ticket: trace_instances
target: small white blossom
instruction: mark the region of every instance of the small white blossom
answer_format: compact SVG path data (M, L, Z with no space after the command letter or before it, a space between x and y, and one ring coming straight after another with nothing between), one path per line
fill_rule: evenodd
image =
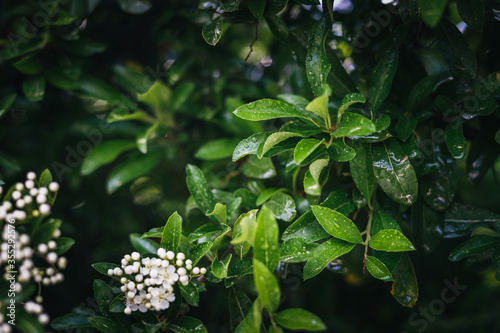
M39 210L42 215L46 215L50 213L51 208L50 207L48 204L42 204L39 206Z
M49 190L52 192L57 192L59 189L59 184L56 182L51 182L49 185Z
M26 178L29 180L35 180L36 178L36 173L32 171L31 171L27 173Z

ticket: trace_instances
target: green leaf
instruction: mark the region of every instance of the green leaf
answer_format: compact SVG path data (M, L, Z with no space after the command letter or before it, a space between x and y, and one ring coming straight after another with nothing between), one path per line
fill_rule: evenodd
M306 61L306 68L307 78L310 85L315 96L320 96L324 94L327 89L327 85L326 84L329 72L332 66L326 54L325 45L325 41L328 34L331 30L331 21L328 15L326 14L311 28L309 35L308 47Z
M405 141L411 136L413 131L414 131L417 124L417 119L415 118L409 118L404 116L400 118L399 118L397 123L396 125L396 129L398 137L400 140Z
M448 80L450 75L447 71L443 73L430 75L423 77L411 90L408 100L408 109L413 110L431 94L439 85Z
M356 153L354 149L346 144L343 140L337 140L333 142L332 143L328 148L328 153L331 158L336 161L341 162L347 162L353 159L356 155Z
M94 295L96 302L101 312L106 315L109 314L109 306L112 301L115 297L111 287L105 282L102 280L98 279L93 282Z
M485 9L484 5L482 1L472 0L457 0L457 9L460 16L467 25L469 27L477 31L482 32L484 24Z
M133 141L123 140L110 140L112 141L107 141L92 149L85 159L82 164L81 171L81 175L89 175L97 169L102 166L112 162L122 153L135 147L135 143Z
M353 148L356 154L353 159L351 159L349 164L350 166L351 176L356 186L362 195L370 201L372 195L374 183L374 175L373 171L372 160L371 145L369 144L358 143L358 141L353 141Z
M401 231L394 229L383 229L375 234L371 239L369 243L370 247L376 250L391 252L411 251L415 250L411 242L403 235Z
M61 89L80 89L83 93L85 95L97 100L102 100L107 102L112 105L123 105L127 107L132 109L136 109L137 105L129 99L126 95L121 93L118 89L111 85L103 81L91 76L86 77L82 78L77 86L73 86L75 85L74 81L69 78L64 78L64 80L69 80L72 86L62 86ZM53 84L49 77L49 82Z
M160 246L166 250L169 251L177 252L179 245L181 237L182 231L182 217L175 211L169 218L166 223L162 233L161 245Z
M92 325L88 319L87 316L75 313L70 313L58 318L53 319L50 325L53 329L58 330L68 330L83 327L91 327Z
M367 102L365 96L359 93L352 93L343 97L342 102L341 100L340 106L338 112L338 122L340 122L345 112L349 107L351 105L357 103L363 103Z
M288 27L286 23L281 17L277 15L273 15L268 12L265 16L266 22L271 32L275 38L282 42L286 43L288 39L289 32Z
M227 277L228 271L228 267L232 257L232 254L228 254L222 261L217 260L217 259L212 262L212 272L218 279L222 279Z
M199 293L197 289L193 284L192 281L185 286L179 283L179 287L181 292L182 297L186 300L186 302L192 306L198 306L199 302Z
M229 290L228 297L228 304L230 315L230 319L231 331L235 333L237 325L244 320L246 315L249 311L252 305L252 303L248 296L239 288L236 285ZM259 324L260 326L260 319Z
M187 316L183 316L178 318L174 321L168 324L167 328L176 333L208 333L206 328L201 321L195 318Z
M145 127L138 131L136 139L136 143L138 150L144 154L148 153L148 141L156 135L156 133L155 133L160 125L160 122L156 122L152 125L147 127Z
M380 231L386 229L394 229L402 232L402 231L398 223L386 212L382 209L380 208L376 208L373 213L373 221L371 231L371 235L374 235Z
M304 191L308 194L314 196L321 196L322 187L326 181L328 174L322 179L320 179L322 172L329 164L329 159L319 159L310 164L309 169L306 173L304 177Z
M304 267L304 281L315 276L321 272L329 263L340 256L345 254L349 252L354 248L355 244L349 243L336 238L332 238L317 247L314 256L308 261Z
M343 98L347 94L357 92L356 84L353 81L347 72L335 51L328 47L326 51L327 58L331 65L331 70L328 76L328 85L336 88L332 90L332 95L338 98Z
M228 227L230 231L230 227L226 225L205 224L191 233L188 237L188 242L192 243L197 241L201 239L208 239L213 242L216 238L228 231Z
M407 141L402 143L402 147L404 152L409 158L413 158L417 159L421 157L421 152L417 142L414 135L410 135L410 136Z
M15 93L9 93L0 97L0 120L6 112L10 107L14 101L16 97L17 94Z
M213 244L212 242L208 241L206 242L198 243L190 248L190 258L192 262L193 267L197 264L200 259L210 250Z
M233 244L235 248L235 252L242 258L249 250L253 243L255 232L257 226L256 217L256 209L243 214L235 221L233 230L232 235L232 239L231 244Z
M313 99L310 103L309 102L305 108L305 109L312 112L317 115L323 119L325 119L329 116L328 105L328 101L329 99L327 94L325 94Z
M263 146L259 147L257 154L257 157L260 158L272 148L281 142L293 137L302 137L302 135L298 133L290 132L283 132L279 131L281 132L276 132L271 134L266 140Z
M234 162L247 155L252 154L257 154L261 146L265 143L267 139L272 133L270 132L263 132L261 133L257 133L239 142L234 149L232 157L233 162Z
M249 1L247 4L250 11L255 18L260 21L261 20L264 13L264 8L265 10L267 0L255 0L253 1Z
M38 183L39 187L48 187L49 185L53 180L53 179L52 175L49 169L45 169L41 174L39 178Z
M259 206L260 206L268 200L274 194L280 192L286 191L288 189L284 188L277 189L275 188L267 188L267 189L260 193L256 200L256 205Z
M323 140L319 140L311 138L309 139L304 139L299 142L296 146L294 152L294 159L296 164L301 165L318 147L324 143L324 138Z
M269 99L262 99L244 105L237 108L233 113L238 117L246 120L255 121L265 120L288 117L292 117L306 119L312 119L307 112L298 110L294 105L281 101ZM315 114L311 113L309 114L313 115Z
M239 280L239 279L245 275L253 273L253 259L242 259L229 266L227 277L224 281L226 288L233 287Z
M202 35L205 41L210 45L214 46L218 43L222 36L223 32L223 29L224 23L222 15L220 18L216 19L212 22L210 24L206 25L202 28Z
M125 309L125 304L123 299L123 295L117 295L110 304L109 308L110 312L115 313L123 313L123 312Z
M106 186L108 194L112 194L114 192L119 188L125 184L149 172L157 165L160 160L162 156L162 152L154 152L146 155L138 156L134 158L124 162L112 170L108 177L107 184Z
M263 305L270 313L274 313L279 305L280 299L280 289L278 283L276 279L272 273L268 268L268 266L256 258L253 259L254 271L254 279L255 285L259 295L259 299L260 299Z
M285 241L289 239L299 237L304 239L305 241L312 242L325 238L329 235L317 221L311 209L305 213L284 231L281 239ZM349 194L344 191L332 191L326 200L319 205L338 211L346 216L356 209Z
M291 104L296 108L300 110L305 109L309 103L309 101L305 98L301 96L292 94L281 94L276 97L281 101L286 103Z
M22 87L24 93L26 97L30 100L35 102L40 101L44 98L45 93L46 79L42 76L31 76L23 82Z
M310 312L300 308L292 308L290 309L286 309L275 314L274 318L277 323L282 326L289 329L296 330L318 331L322 331L327 329L326 325L322 321L319 317Z
M227 222L227 206L223 204L219 203L217 203L213 211L209 214L206 216L210 217L217 222L221 224L226 224Z
M242 168L243 174L251 178L262 179L266 179L274 177L276 175L276 171L272 162L269 157L264 157L261 159L259 159L255 156L250 156L246 161Z
M396 73L398 65L399 58L397 53L390 53L379 61L377 65L373 70L370 82L369 97L370 107L372 112L377 112L380 107L388 95L391 88L392 82Z
M324 229L331 235L337 238L353 243L362 243L362 239L359 230L353 222L348 218L344 215L336 211L326 207L318 206L310 206L316 218Z
M253 245L254 254L254 258L265 264L273 272L278 263L280 253L278 243L279 228L273 213L272 210L265 205L261 208L257 217L257 227L256 227Z
M370 121L370 120L359 114L350 112L346 112L343 117L341 121L337 125L337 127L333 134L336 137L361 136L365 135L370 134L377 131L375 124Z
M500 215L492 212L468 205L462 204L453 204L445 212L444 236L448 238L457 237L462 237L470 235L475 228L480 227L487 227L500 222Z
M496 246L500 243L500 237L484 236L478 236L469 239L464 242L451 251L448 259L452 261L458 261L465 258L483 253L483 252L487 251Z
M196 151L195 156L196 158L204 160L214 160L226 158L232 156L233 152L239 141L235 139L219 139L217 140L213 140L208 142L203 145Z
M314 124L310 123L306 123L301 121L292 121L283 125L280 129L280 131L287 132L293 132L301 134L304 137L308 137L316 135L323 133L322 132L320 128Z
M465 38L457 27L444 19L440 24L438 39L441 50L445 59L452 69L452 72L458 77L466 79L474 78L476 76L477 68L477 61L474 53Z
M448 149L452 156L456 159L460 159L464 157L465 153L465 142L462 125L464 120L458 119L456 123L452 122L448 123L445 130L445 138Z
M445 8L446 8L447 0L418 0L418 3L421 10L422 19L428 26L432 28L436 26L439 22L443 13Z
M261 298L257 298L248 312L245 318L238 326L235 331L235 333L260 332L260 329L262 317L262 313L263 305L260 299Z
M118 323L111 319L106 317L88 317L89 322L91 323L93 327L94 327L101 332L106 333L118 333L123 332L121 327Z
M417 281L413 267L410 259L407 253L403 253L400 261L393 273L394 281L392 285L391 293L396 300L402 305L408 307L413 307L418 299L418 286Z
M56 254L61 255L65 253L75 244L75 240L71 238L65 237L60 237L55 240L57 245L56 250L55 249Z
M366 261L366 267L372 276L378 279L385 281L392 281L393 279L391 272L383 262L377 258L372 256L367 256Z
M421 198L412 206L411 213L411 221L412 239L417 249L424 254L430 254L436 249L443 235L444 219L442 214L432 210L425 204Z
M158 228L154 228L150 229L148 232L142 233L144 234L140 237L142 238L161 238L163 233L164 227L156 227Z
M149 239L142 239L140 234L134 233L129 235L130 241L135 250L139 252L144 255L144 254L148 254L151 253L156 254L158 248L158 244L155 242Z
M405 155L398 141L394 139L389 139L373 145L373 170L379 184L386 194L395 201L406 206L412 205L417 198L418 192L418 185L416 175L407 155Z
M199 208L206 214L210 214L214 209L216 204L216 200L207 183L202 171L197 167L193 165L189 164L186 167L186 175L187 173L186 182L188 187L191 194L194 198Z
M294 199L289 195L285 193L280 192L273 194L267 202L266 205L272 212L276 218L287 222L291 221L295 218L296 214L296 207Z
M285 241L282 245L280 250L281 254L279 259L281 262L292 263L298 263L306 261L310 259L314 256L314 250L317 248L318 244L304 241L302 238L292 238Z
M109 269L113 269L117 267L120 267L120 265L112 263L99 262L101 263L96 263L92 264L92 267L97 271L102 274L109 276L115 279L115 280L119 280L120 278L116 276L111 276L107 274Z

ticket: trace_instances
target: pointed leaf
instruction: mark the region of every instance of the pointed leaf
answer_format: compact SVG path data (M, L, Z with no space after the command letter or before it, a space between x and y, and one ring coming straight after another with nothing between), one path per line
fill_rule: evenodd
M257 226L255 233L253 246L254 250L254 258L265 264L273 272L278 263L280 253L278 243L278 239L279 231L277 222L272 211L267 206L263 206L260 211L257 217Z
M457 0L457 9L459 14L463 20L467 25L469 27L477 31L482 32L483 30L485 11L484 5L482 1L472 0Z
M265 120L288 117L292 117L306 119L310 119L309 114L304 111L300 111L293 105L285 102L269 99L261 99L238 107L233 113L238 117L246 120L255 121Z
M186 175L187 173L186 182L188 187L191 194L194 198L199 208L206 214L210 214L214 209L216 204L216 200L207 183L202 171L197 167L193 165L189 164L186 167Z
M168 324L167 328L176 333L209 333L201 321L195 318L187 316L183 316L178 318L174 321Z
M265 264L258 260L259 259L254 258L253 262L254 268L254 277L255 285L259 295L259 299L260 299L263 305L270 313L274 313L279 305L280 299L280 289L278 283L276 279L272 273Z
M464 157L465 153L465 146L463 130L462 126L463 122L460 118L456 123L452 122L448 123L445 130L445 138L448 149L453 157L456 159L460 159Z
M217 259L212 262L212 272L218 279L222 279L227 277L228 271L228 267L232 257L232 254L228 254L222 261L217 260Z
M266 202L266 206L270 209L276 218L285 221L291 221L295 218L296 212L296 207L295 202L291 196L285 193L279 192L271 196L269 200Z
M210 250L213 244L214 243L207 241L209 242L205 242L199 243L195 245L190 248L190 258L192 262L193 267L197 264L200 259Z
M274 177L276 175L276 171L272 162L269 157L263 157L262 159L258 159L258 157L254 156L250 156L246 161L242 168L243 174L251 178L262 179L266 179Z
M315 96L319 96L323 95L327 88L326 87L327 78L331 68L331 64L326 55L325 44L326 37L331 30L331 23L329 15L324 15L312 28L309 34L308 48L306 60L306 68L307 78L310 85Z
M81 175L88 175L95 171L98 168L113 161L122 153L135 147L135 143L133 141L121 140L110 140L112 141L107 141L92 149L85 159L82 164L81 171Z
M396 73L399 58L397 53L391 53L380 60L376 67L373 70L370 82L369 97L370 107L372 112L376 112L380 107L388 95L391 88L392 82Z
M272 148L281 142L293 137L301 137L302 135L298 133L290 132L275 132L270 135L266 140L264 144L261 149L259 149L257 153L257 157L260 158Z
M385 281L392 281L393 279L391 272L384 263L377 258L372 256L367 256L366 261L366 267L372 276L378 279Z
M447 3L447 0L418 0L418 3L421 10L422 19L429 27L433 28L438 24L440 20Z
M253 273L253 259L242 259L229 266L227 277L224 281L226 288L233 287L239 280L241 278L245 275Z
M413 131L414 131L417 124L417 119L415 118L409 118L402 116L404 117L399 118L397 123L396 125L396 129L398 136L399 140L405 141L411 136Z
M472 256L477 255L489 250L494 247L500 244L500 237L484 236L479 236L468 239L464 242L451 251L448 259L452 261L458 261L465 258Z
M333 134L336 137L361 136L376 132L376 127L370 120L359 114L350 112L346 112L343 117L341 121L337 125L337 127Z
M408 307L413 307L418 299L418 286L417 281L413 267L410 259L407 253L403 253L402 257L398 265L394 271L393 274L394 281L392 285L391 293L396 300L402 305Z
M401 231L394 229L383 229L375 234L371 239L369 243L370 247L376 250L391 252L411 251L415 250L411 242L403 235Z
M335 140L328 148L328 153L333 160L340 162L346 162L352 160L356 155L356 154L355 150L351 147L345 144L346 143L342 140Z
M305 108L305 109L312 112L317 115L323 119L326 119L327 116L329 116L328 107L328 99L329 99L327 94L325 94L313 99L310 103L309 102Z
M214 46L218 43L222 36L223 30L223 25L224 25L222 16L202 28L202 35L205 41L210 45Z
M500 215L492 212L475 207L463 204L453 204L445 213L445 217L444 236L448 238L469 236L476 227L487 227L500 222Z
M217 140L213 140L208 142L203 145L196 151L195 156L196 158L204 160L214 160L226 158L231 156L237 145L239 140L233 139L219 139Z
M250 11L256 19L260 21L262 18L266 5L267 0L255 0L253 1L249 1L247 4Z
M354 248L355 244L349 243L336 238L332 238L327 241L323 243L316 248L315 255L308 261L304 267L304 281L315 276L321 272L329 263L340 256L345 254L349 252Z
M448 21L444 20L440 24L439 34L438 39L441 50L445 59L451 67L454 74L461 78L468 79L475 77L477 70L477 61L475 55L467 41L458 28Z
M351 105L357 103L363 103L367 102L365 96L359 93L352 93L343 97L342 101L341 101L339 110L338 111L338 122L342 121L342 117L345 112L349 107Z
M294 152L294 157L295 163L301 165L322 143L323 145L324 139L320 140L309 138L311 139L304 139L299 142L296 146Z
M380 231L386 229L394 229L400 231L402 231L398 223L386 212L382 209L377 207L373 213L373 221L371 231L371 235L375 235L376 234Z
M149 254L151 253L156 254L158 249L158 244L155 242L149 239L141 239L140 234L134 233L129 235L130 241L134 249L140 253L141 254Z
M179 284L179 288L181 292L182 297L186 300L186 302L192 306L198 306L199 302L199 293L197 289L193 284L192 281L185 286L181 284Z
M163 230L161 242L161 247L168 251L177 252L179 245L182 232L182 217L176 212L174 212L167 221Z
M292 263L297 263L306 261L310 259L314 256L314 250L318 247L318 243L312 243L304 241L302 238L291 238L284 242L283 243L280 250L281 251L280 260L281 262Z
M275 314L274 318L278 324L286 328L293 330L320 331L326 330L327 328L320 318L312 313L300 308L292 308L290 309L286 309Z
M353 222L348 218L344 215L338 212L326 207L318 206L311 206L313 212L318 221L325 230L331 235L337 238L353 243L362 243L362 239L359 230Z
M263 132L261 133L257 133L239 142L235 148L233 152L232 158L233 162L234 162L247 155L252 154L256 155L258 152L260 147L265 143L267 139L272 133L270 132Z
M351 147L355 150L356 156L349 162L351 173L352 178L356 186L362 195L369 200L372 195L374 183L374 176L372 164L372 160L371 145L369 144L358 143L358 141L353 141L353 147Z

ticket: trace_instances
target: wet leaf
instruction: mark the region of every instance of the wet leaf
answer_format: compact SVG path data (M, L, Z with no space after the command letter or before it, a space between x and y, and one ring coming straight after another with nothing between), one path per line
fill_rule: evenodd
M172 322L168 324L167 328L176 333L208 333L208 331L200 320L192 317L187 316L183 316L178 318Z
M432 28L436 26L439 22L443 13L445 8L446 8L447 0L418 0L418 3L421 10L422 19L428 26Z
M343 97L342 102L341 100L340 106L338 110L338 121L339 123L342 119L343 114L344 114L351 104L360 103L365 104L366 100L365 96L359 93L352 93Z
M421 253L426 255L432 253L439 244L443 234L444 224L444 218L442 214L434 211L425 204L420 197L414 206L412 206L411 219L412 239L416 247Z
M188 187L191 194L194 198L199 208L206 214L210 214L214 209L216 204L216 200L207 183L203 173L199 168L193 165L189 164L186 167L186 182Z
M407 155L405 155L398 141L394 139L390 139L373 145L373 170L379 184L386 194L395 201L406 206L412 205L417 198L418 192L418 185L416 175Z
M292 238L287 240L282 244L281 249L280 261L290 263L297 263L306 261L310 259L314 256L314 251L318 246L318 244L304 241L302 238Z
M148 254L152 254L150 253L156 254L159 247L157 243L152 240L148 239L142 239L140 234L134 233L133 233L129 235L130 241L134 249L140 253L141 255Z
M270 209L276 218L287 222L291 221L295 218L296 212L296 207L294 199L289 195L283 192L279 192L272 195L268 201L266 202L266 206Z
M320 117L324 119L329 116L328 105L328 101L329 99L327 94L324 94L314 99L309 103L306 105L305 109L312 112Z
M212 272L218 279L222 279L227 277L228 271L228 267L231 260L232 254L228 254L221 262L217 259L215 259L212 263Z
M274 318L278 324L286 328L293 330L320 331L326 330L327 328L320 318L312 313L300 308L292 308L290 309L286 309L275 314Z
M475 228L480 227L487 227L500 222L500 215L492 212L468 205L455 203L456 204L451 205L449 209L445 211L444 237L447 238L461 237L470 235Z
M370 247L376 250L391 252L413 251L415 249L410 241L403 235L401 231L394 229L383 229L375 234L371 239L369 243Z
M248 7L255 18L260 21L262 18L266 5L267 0L253 0L255 1L250 1L247 3Z
M238 139L220 139L214 140L208 142L203 145L196 151L195 156L196 158L204 160L214 160L226 158L232 156L234 150L238 143Z
M353 243L362 243L362 239L359 230L353 222L348 218L344 215L336 211L326 207L318 206L310 206L316 218L323 228L331 235L337 238Z
M417 120L418 119L414 118L400 117L396 125L396 129L398 136L399 140L405 141L411 136L417 124Z
M380 60L376 67L373 70L370 82L369 97L370 107L372 112L376 112L380 107L388 95L391 88L392 82L396 73L398 65L399 58L397 53L391 53Z
M307 194L320 197L321 193L322 187L326 181L328 174L324 177L320 178L325 167L329 165L329 159L319 159L310 164L309 170L305 173L303 184L304 182L304 190Z
M200 259L210 250L213 244L214 243L207 241L209 242L205 242L199 243L195 245L190 248L190 255L189 257L192 261L193 268L196 265Z
M246 120L255 121L265 120L288 117L307 119L314 119L309 117L314 113L299 110L293 105L285 102L269 99L262 99L244 105L237 108L233 113L238 117Z
M326 37L331 30L331 22L328 15L324 15L312 28L309 34L308 48L306 60L306 68L307 78L310 85L315 96L322 96L327 89L326 86L328 75L332 66L326 55L325 44Z
M235 331L235 333L260 332L260 329L262 317L263 304L259 297L257 298L247 313L245 318L238 326Z
M422 79L411 89L410 94L408 100L408 109L413 110L431 94L439 85L448 80L449 76L450 76L448 72L445 72L440 74L435 74L426 76Z
M418 299L418 285L413 266L409 257L407 253L403 253L400 261L393 273L394 282L392 286L391 293L396 300L402 305L408 307L413 307Z
M273 133L269 136L267 138L263 146L259 146L259 148L257 152L257 157L260 158L272 148L278 144L290 138L295 137L302 137L302 135L298 133L290 132L280 132L282 131Z
M356 153L354 149L346 144L343 140L337 140L333 142L332 142L328 148L328 153L331 158L336 161L341 162L347 162L353 159L356 155Z
M30 100L35 102L40 101L44 98L45 93L46 79L42 76L31 76L23 82L22 87L24 93L26 97Z
M351 160L349 164L352 178L356 186L362 195L369 200L372 195L374 183L374 176L372 162L372 158L371 145L369 144L358 143L358 141L353 141L353 148L355 152L355 157Z
M245 275L253 273L253 263L252 259L242 259L229 266L227 277L224 282L226 288L233 287L239 280L239 279Z
M464 242L451 251L448 259L452 261L458 261L465 258L476 255L480 254L491 249L499 244L500 244L500 237L482 236L478 236L469 239Z
M323 243L316 248L315 255L309 260L307 262L304 267L304 280L310 279L320 273L330 262L339 257L349 252L354 248L355 244L349 243L336 238L332 238L327 241Z
M270 132L264 132L260 133L257 133L245 139L240 141L235 148L233 152L232 158L233 162L234 162L247 155L252 154L256 155L259 151L259 147L263 146L267 139L272 133Z
M259 259L253 258L254 272L254 277L255 285L259 295L259 299L260 299L263 305L270 313L274 313L279 305L280 299L280 289L277 281L272 272L268 269L267 265L258 260Z
M230 319L231 331L234 332L239 323L240 323L244 320L246 315L250 309L252 305L252 303L248 296L241 289L235 286L229 290L228 297L228 304L230 315Z
M112 141L107 141L92 149L85 159L82 164L81 171L81 175L89 175L97 169L102 166L112 162L121 154L125 151L129 150L135 147L135 143L133 141L123 140L110 140Z
M257 227L256 227L253 245L254 251L254 258L265 264L269 269L270 271L274 271L278 262L280 254L278 243L278 237L279 231L277 222L271 209L264 205L260 210L260 211L257 217Z
M324 138L323 140L319 140L311 138L307 138L309 139L302 139L296 146L294 152L294 159L296 164L301 165L320 145L324 143Z
M161 247L168 251L177 252L179 245L181 237L182 231L182 217L175 211L169 218L166 223L162 233Z
M417 159L421 157L421 152L417 142L414 135L410 135L410 136L407 141L402 143L402 147L404 152L409 158L413 158Z
M224 25L222 16L202 28L202 35L205 41L210 45L214 46L218 43L222 36L223 32L223 25Z
M438 39L441 50L446 61L451 67L454 74L461 78L468 79L475 77L477 70L477 61L475 55L467 41L458 28L448 21L444 20L439 24L439 34Z
M179 288L181 292L182 297L184 298L189 305L194 306L198 306L199 302L199 293L196 287L191 282L185 286L181 284L179 284Z
M402 232L401 228L399 225L387 212L380 208L376 208L373 213L373 219L371 231L371 235L375 235L376 234L380 231L386 229L393 229Z
M377 258L372 256L367 256L366 261L366 267L372 276L378 279L385 281L392 281L393 279L391 272L383 262Z
M457 0L457 9L459 14L463 20L467 25L469 27L477 31L483 32L483 30L485 11L484 5L482 1L470 0Z
M246 161L242 168L243 174L250 178L265 179L271 178L275 176L276 171L272 162L269 157L264 157L261 159L259 159L255 156L250 156Z
M341 121L337 125L337 127L333 134L336 137L340 137L361 136L365 135L370 134L377 131L375 124L370 121L370 120L359 114L350 112L346 112L343 117Z

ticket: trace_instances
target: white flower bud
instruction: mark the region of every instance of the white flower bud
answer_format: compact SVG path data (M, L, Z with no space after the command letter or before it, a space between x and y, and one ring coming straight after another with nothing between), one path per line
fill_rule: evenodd
M30 188L29 194L30 196L35 197L37 196L39 192L37 188L32 188L31 190Z
M187 273L186 269L183 267L182 267L178 269L177 272L180 276L185 276Z
M47 325L49 323L50 319L48 314L44 313L43 313L38 316L38 321L43 325Z
M122 284L126 284L128 281L128 279L124 277L123 276L120 280L120 281Z
M29 180L35 180L36 178L36 173L32 171L31 171L27 173L26 178Z
M185 257L184 253L180 252L179 252L176 257L178 260L184 260L185 258Z
M24 207L26 204L24 200L22 199L20 199L16 201L16 207L21 209L24 208Z
M33 197L29 195L25 195L23 198L23 200L24 200L26 204L31 204L33 201Z
M47 254L47 261L51 263L55 263L57 260L58 259L58 255L54 252L51 252Z
M189 259L188 259L185 261L186 265L192 265L192 261Z
M53 234L53 237L57 239L58 238L61 236L61 232L60 229L56 229Z
M127 266L124 268L125 274L130 275L134 272L133 271L134 267L132 266Z
M139 260L140 256L141 255L137 252L133 252L131 255L131 258L134 260Z
M167 251L166 256L168 260L173 260L175 257L175 255L173 251Z
M135 289L135 283L132 281L130 281L129 283L128 281L127 288L131 291Z
M112 269L108 269L107 274L108 275L112 276L114 274L114 270Z
M48 250L48 246L46 244L42 243L40 243L37 248L38 252L42 254L45 254Z
M115 267L113 271L114 273L114 275L119 276L121 276L123 273L122 269L118 268L120 267Z
M138 282L142 282L144 277L143 276L142 274L138 274L135 276L135 280Z
M187 265L186 263L186 269L188 270L192 270L192 265Z
M130 307L126 307L124 310L124 313L127 315L131 315L132 311Z
M17 200L21 198L21 192L17 191L13 191L11 197L13 200Z
M207 273L206 267L205 269L204 267L200 269L200 273L203 275Z
M24 189L24 185L21 183L17 183L15 186L16 190L18 191L22 191Z
M45 196L48 195L48 189L45 187L41 187L43 188L39 188L39 193Z
M131 291L130 290L127 294L127 298L132 299L135 297L135 292Z
M184 260L178 259L176 261L176 266L180 267L183 266L184 262L182 261Z
M55 272L54 268L50 267L45 270L47 271L45 271L48 276L51 276L55 274Z
M166 251L165 249L160 247L157 251L158 256L162 259L164 259L166 255Z
M27 216L26 212L21 210L17 210L13 212L13 214L14 218L20 221L23 221ZM20 201L22 200L18 200L18 202Z
M59 189L59 184L56 182L51 182L49 185L49 190L52 192L57 192Z
M50 213L51 209L49 205L44 203L39 206L39 210L42 215L46 215Z
M66 268L67 264L67 259L64 257L59 257L58 262L58 267L62 270Z
M43 303L43 297L39 295L35 298L35 301L38 303Z
M6 201L2 204L5 210L6 211L8 212L12 207L12 205L10 201Z
M50 285L50 278L46 277L42 279L42 283L45 287L46 286Z
M179 277L179 282L184 285L187 285L189 281L189 277L187 275L183 275Z
M26 189L29 190L33 189L35 186L35 182L32 180L26 180L24 184Z

